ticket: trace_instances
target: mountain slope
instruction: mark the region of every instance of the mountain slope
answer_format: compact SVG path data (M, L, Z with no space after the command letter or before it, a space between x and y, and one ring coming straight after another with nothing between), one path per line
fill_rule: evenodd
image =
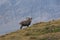
M60 20L51 20L53 21L46 22L42 22L35 24L30 27L20 30L18 30L15 32L10 33L5 35L0 36L0 40L60 40Z
M20 29L19 28L19 22L22 21L20 20L25 18L28 17L32 17L33 19L33 23L41 21L47 21L47 20L60 18L60 1L58 0L0 0L0 34L6 34L8 32L12 32L12 31ZM10 29L7 29L8 28Z

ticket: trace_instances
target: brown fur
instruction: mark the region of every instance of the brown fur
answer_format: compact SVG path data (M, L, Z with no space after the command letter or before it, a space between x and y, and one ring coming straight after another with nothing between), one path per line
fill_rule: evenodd
M22 29L23 26L27 26L27 27L31 24L32 18L27 18L27 20L23 21L22 20L19 24L21 25L20 29Z

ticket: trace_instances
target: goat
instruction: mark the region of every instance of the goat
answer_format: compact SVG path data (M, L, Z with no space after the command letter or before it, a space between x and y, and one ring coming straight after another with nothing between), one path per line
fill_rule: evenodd
M32 18L28 18L25 20L20 22L19 24L21 25L20 29L22 29L23 26L25 26L29 27L30 23L31 25Z

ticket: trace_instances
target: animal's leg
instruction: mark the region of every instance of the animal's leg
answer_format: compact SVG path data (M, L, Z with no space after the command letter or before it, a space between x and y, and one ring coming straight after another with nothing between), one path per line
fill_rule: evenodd
M21 25L20 29L22 29L23 26Z
M26 26L29 27L29 25Z

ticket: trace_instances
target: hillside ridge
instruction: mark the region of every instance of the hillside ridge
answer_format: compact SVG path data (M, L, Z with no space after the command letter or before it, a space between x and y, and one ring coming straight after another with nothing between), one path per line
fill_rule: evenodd
M19 30L18 30L15 32L11 32L11 33L0 36L0 40L60 40L60 19L56 20L54 20L46 22L41 22L34 24L30 27Z

